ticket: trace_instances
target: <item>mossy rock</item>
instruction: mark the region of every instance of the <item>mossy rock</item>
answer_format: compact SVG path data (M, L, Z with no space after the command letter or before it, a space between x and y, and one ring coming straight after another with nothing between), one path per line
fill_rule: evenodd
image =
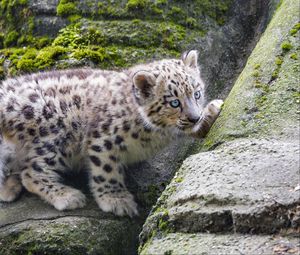
M119 68L131 66L136 63L148 61L155 58L176 57L184 50L189 49L192 42L203 36L209 27L214 27L226 20L227 12L233 0L222 1L218 0L211 1L192 1L188 3L181 3L177 1L170 1L126 0L115 2L108 0L99 2L94 0L87 2L83 1L61 0L57 4L55 12L51 3L38 6L34 2L5 0L1 2L0 11L2 15L0 23L4 32L8 34L0 43L5 47L0 54L10 61L9 67L5 69L4 76L54 68L68 67L68 63L78 60L76 67L89 62L94 66L105 68ZM42 52L36 54L43 56L45 51L56 52L56 46L63 46L63 53L58 57L54 54L47 55L44 62L40 59L28 58L24 48L32 52L33 48ZM44 13L53 15L45 17L54 29L68 23L72 25L63 28L58 34L54 32L40 28L41 17L34 12L42 12L44 7ZM46 37L43 33L39 35L44 30L52 37ZM60 65L62 60L66 60L64 65ZM139 12L143 8L143 13ZM18 47L10 49L8 47Z
M135 253L135 249L136 241L135 236L137 235L139 228L134 226L129 219L102 219L81 217L71 216L66 217L54 220L43 220L29 221L6 228L2 228L0 236L1 244L0 250L2 255L52 254L58 255L61 254L67 255L86 254L109 254L113 255L122 254L131 254ZM116 245L114 240L118 240L119 245Z
M297 57L300 52L300 44L297 35L289 33L298 23L300 13L296 2L292 0L287 0L282 2L265 32L257 44L224 104L222 111L203 143L199 143L195 149L196 154L187 158L172 181L161 195L143 227L140 237L141 245L139 250L141 254L149 254L161 251L171 254L178 254L178 245L169 246L170 236L178 236L171 242L175 244L182 242L181 234L202 232L217 233L223 232L230 233L226 238L226 243L230 241L233 233L261 233L265 234L279 233L286 228L291 232L297 232L298 223L289 218L289 210L295 210L299 203L299 196L296 195L299 160L298 154L299 150L299 83L298 78L300 70L300 64L290 56L294 53ZM204 243L202 248L198 246L198 241L188 240L190 244L183 254L200 253L207 247ZM215 247L224 249L224 240L215 244ZM245 246L255 250L251 244L246 242ZM272 77L273 71L277 71L277 77ZM266 248L268 243L264 243L260 247ZM168 217L164 216L164 211L168 212ZM287 43L292 46L281 47ZM291 190L291 186L296 188ZM220 238L224 235L219 234Z
M291 55L295 56L299 55L300 46L299 41L295 36L290 34L289 31L298 24L299 11L290 0L282 3L281 7L277 11L276 15L270 23L267 30L260 40L248 61L243 71L237 80L230 94L223 107L222 114L216 123L205 141L204 147L201 150L206 150L213 146L238 137L250 137L248 136L261 137L263 133L268 136L272 135L277 136L288 135L286 127L290 125L295 126L294 120L298 118L297 113L298 106L292 98L293 93L299 91L295 78L300 70L299 64ZM282 34L282 36L274 38L274 32ZM282 121L282 115L290 117ZM285 13L280 15L277 13Z
M57 15L60 16L68 16L72 15L80 13L79 12L78 8L77 10L76 2L67 0L60 0L60 1L57 7Z

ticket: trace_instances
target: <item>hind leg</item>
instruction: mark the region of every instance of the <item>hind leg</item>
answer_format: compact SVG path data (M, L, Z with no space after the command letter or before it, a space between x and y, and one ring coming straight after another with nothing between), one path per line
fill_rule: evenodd
M21 179L24 186L28 191L38 195L43 199L52 205L58 210L65 210L79 208L83 207L85 204L85 195L80 191L76 189L69 186L65 185L60 182L60 176L52 169L50 169L37 159L37 160L31 163L32 164L22 171Z
M25 167L22 171L21 177L23 186L29 191L36 194L59 210L63 210L79 208L83 207L85 204L85 195L80 191L62 183L60 173L64 172L68 168L66 159L64 157L54 145L49 143L36 145L40 147L33 148L31 152L30 160L27 161Z

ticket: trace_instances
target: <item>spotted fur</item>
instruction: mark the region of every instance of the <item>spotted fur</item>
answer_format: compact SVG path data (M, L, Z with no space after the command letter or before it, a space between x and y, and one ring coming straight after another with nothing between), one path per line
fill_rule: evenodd
M21 189L21 183L29 191L38 195L59 210L72 209L85 206L85 197L82 192L61 182L61 173L81 168L89 170L89 182L90 188L99 206L103 211L112 212L118 215L138 215L137 207L132 195L128 192L124 183L123 166L148 158L180 133L184 133L203 138L219 113L222 101L214 100L204 108L204 84L200 77L197 61L197 51L191 51L178 60L164 60L134 67L121 72L85 69L46 72L22 76L4 81L0 86L0 201L12 201L17 197Z

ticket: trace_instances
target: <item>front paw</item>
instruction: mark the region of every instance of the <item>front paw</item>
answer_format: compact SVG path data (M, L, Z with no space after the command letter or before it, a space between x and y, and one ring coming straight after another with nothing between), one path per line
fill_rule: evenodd
M84 194L80 191L75 189L69 188L68 188L59 194L54 194L54 198L51 202L56 209L61 211L65 210L69 210L73 209L80 208L84 207L86 202L85 201L86 199Z
M212 101L208 104L208 108L209 112L213 115L218 115L220 113L222 106L224 103L224 101L219 99L216 99Z
M96 200L99 207L105 212L111 212L115 214L115 215L122 216L127 215L131 217L135 216L133 215L138 215L137 204L135 203L133 195L131 194L127 191L123 191L119 193L111 193L105 194L100 197L97 197Z

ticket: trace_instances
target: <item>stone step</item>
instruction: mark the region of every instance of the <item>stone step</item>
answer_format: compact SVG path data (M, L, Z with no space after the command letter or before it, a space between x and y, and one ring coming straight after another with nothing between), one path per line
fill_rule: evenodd
M148 218L141 236L142 242L153 235L153 231L193 233L203 232L244 233L255 233L270 234L277 233L282 229L295 228L300 226L299 165L299 159L294 157L299 154L299 144L292 141L283 141L260 139L238 139L224 144L215 150L194 155L185 160L182 166L154 209L152 215Z
M226 143L218 149L210 152L201 153L190 157L185 161L177 178L181 178L182 182L176 183L176 177L174 185L176 191L167 199L167 208L170 222L177 231L190 232L203 232L207 231L214 232L269 233L277 232L282 228L300 225L299 168L299 159L294 157L299 154L299 147L298 143L287 141L248 139L239 139L232 142Z
M153 255L157 254L172 255L205 255L209 254L244 255L258 255L275 254L295 255L300 253L300 249L299 238L293 237L287 237L263 235L244 235L232 234L228 235L204 234L195 234L171 233L161 237L157 237L152 240L150 246L146 244L144 250L139 254L144 255Z

